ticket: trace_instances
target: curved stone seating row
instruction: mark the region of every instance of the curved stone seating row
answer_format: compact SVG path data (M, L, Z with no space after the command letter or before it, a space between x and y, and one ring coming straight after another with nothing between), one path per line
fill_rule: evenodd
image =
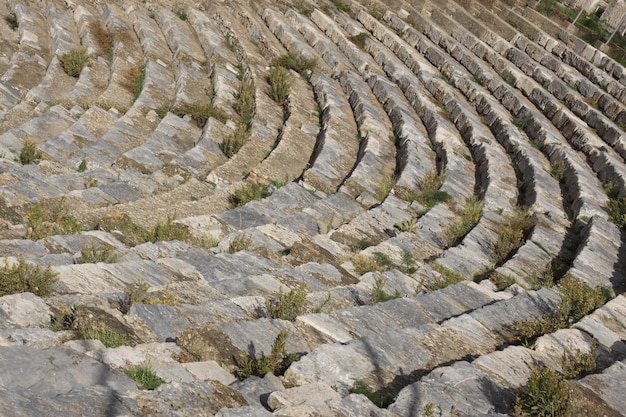
M288 100L287 109L288 118L285 120L274 148L268 156L252 171L257 175L266 178L287 182L291 181L301 176L303 172L307 167L316 144L319 127L319 116L314 113L316 107L311 87L296 74L291 72L291 92Z
M312 163L310 168L305 171L303 178L305 182L328 194L337 189L351 171L355 164L359 147L357 128L354 119L346 116L352 113L352 109L337 80L323 74L315 73L310 77L321 114L319 115L321 123L317 146L312 155Z
M66 165L68 168L75 169L81 161L76 159L80 149L97 140L100 135L108 130L117 119L118 114L112 111L106 111L96 106L92 106L81 114L79 118L70 126L59 134L38 145L38 149L44 153L49 158L60 164Z
M603 220L603 212L601 217L594 218L590 224L582 234L585 243L580 245L571 268L570 273L592 286L603 286L614 289L618 293L623 283L623 279L619 272L622 268L620 264L622 258L619 252L622 240L619 231L616 226ZM602 260L602 266L598 265L593 267L588 266L593 262L594 257L588 254L589 247L597 247L600 243L597 242L604 242L607 248L613 248L604 254L609 257ZM598 277L592 277L586 270L593 270L594 267L602 271ZM612 244L602 241L598 241L599 237L608 235L612 237ZM599 229L603 232L594 232L593 231Z
M622 84L615 80L609 75L585 59L581 57L561 42L541 32L536 35L535 42L561 60L562 62L575 68L592 82L606 91L622 103L626 104L626 89Z
M572 382L576 385L587 387L602 398L609 399L609 406L618 407L622 404L603 390L609 386L597 383L610 376L620 379L624 377L623 362L618 362L623 358L625 345L618 338L624 335L623 319L624 315L624 296L619 296L577 323L572 328L560 330L537 338L534 350L521 346L509 346L502 350L485 354L470 362L460 361L448 366L436 368L419 381L404 388L389 409L403 416L410 409L423 409L428 404L432 404L434 409L443 412L449 409L458 412L483 413L507 413L515 399L515 392L526 385L533 369L539 367L551 367L562 372L563 355L571 359L582 353L592 352L594 340L599 344L598 362L603 368L612 365L601 374L594 374Z
M599 215L607 218L602 207L606 205L607 197L602 191L601 185L591 170L575 151L569 147L561 135L547 118L540 113L532 110L532 104L526 100L516 95L513 88L502 81L499 76L492 76L493 73L486 64L470 59L465 55L464 65L476 77L484 78L483 82L505 107L514 114L522 108L526 109L532 116L525 131L533 142L540 146L552 163L561 162L565 164L566 172L575 174L565 176L566 189L570 190L569 198L574 217ZM491 55L489 46L481 41L477 40L471 51L479 58L488 60ZM491 39L499 39L491 33Z
M351 41L348 38L338 23L331 18L320 11L316 9L310 15L311 21L316 24L321 31L325 33L328 38L333 41L356 70L362 74L368 71L377 71L377 66L370 56L364 53Z
M598 68L603 70L622 84L626 86L625 71L623 65L593 46L584 41L573 34L563 31L559 31L558 35L558 39L562 41L568 46L577 54L596 66Z
M4 158L9 159L17 159L20 153L26 138L30 137L32 142L36 144L44 142L50 139L64 131L74 123L75 119L71 112L58 105L45 112L32 118L19 126L10 130L4 131L0 137L0 145L3 149L5 153Z
M375 338L380 334L386 334L423 327L433 328L452 317L470 312L491 303L507 299L511 294L495 293L471 282L464 282L431 293L392 300L371 305L359 305L334 310L328 313L312 313L300 315L293 323L281 320L263 318L253 321L242 321L227 323L215 327L207 326L191 332L197 339L193 342L202 347L201 351L220 351L218 360L224 367L232 367L232 353L236 357L242 354L252 352L269 352L274 339L280 330L288 330L287 348L288 352L306 353L344 344L353 345L368 337ZM262 338L251 340L249 334L264 334ZM228 347L217 348L220 340L227 341Z
M368 192L369 196L361 195L361 199L366 204L371 204L381 186L382 182L391 178L392 172L388 169L394 165L388 160L394 157L393 145L389 143L390 132L388 119L382 110L375 103L364 81L350 71L340 75L339 80L351 106L362 139L357 162L350 174L342 185L342 189L354 197L359 196L364 191ZM268 26L288 49L293 48L294 53L307 57L316 57L316 52L302 40L299 34L288 25L278 21L276 12L268 9L262 14Z
M297 31L283 21L283 15L274 9L269 8L265 8L258 11L259 14L267 26L277 39L281 42L285 49L296 54L297 56L301 56L306 59L317 59L317 54L314 49L310 47Z
M387 115L378 103L365 81L359 76L352 72L345 72L339 80L351 106L359 131L361 142L357 164L347 180L343 184L340 190L344 190L351 196L360 198L365 204L369 204L378 194L383 181L389 180L393 176L395 165L395 149L394 144L389 138L393 136L390 122ZM370 196L363 195L366 191Z
M423 181L430 174L437 171L435 155L432 149L432 142L428 139L428 134L420 119L407 101L399 87L382 77L374 75L368 79L368 84L387 113L393 125L399 156L396 169L399 173L394 188L398 192L417 194L423 187Z
M344 55L339 53L334 43L310 21L291 9L286 11L285 16L289 21L292 27L297 28L303 37L319 55L329 67L337 73L345 69L353 68L350 62Z
M80 40L80 44L86 49L91 58L90 65L86 65L82 70L71 91L67 92L67 98L78 104L82 104L93 105L92 97L100 97L107 87L107 83L111 72L110 62L101 55L110 52L101 50L101 46L96 41L95 34L92 34L92 25L100 24L92 12L84 6L77 6L74 12L74 20Z
M472 195L474 190L474 180L473 163L464 156L469 154L467 147L453 123L443 114L435 99L423 85L426 81L431 79L430 75L436 75L440 73L424 58L415 49L411 49L407 44L404 48L397 38L393 44L387 44L388 36L381 40L390 50L399 51L397 58L383 48L377 48L374 56L379 59L389 77L396 80L397 85L401 88L405 96L420 117L429 134L430 140L436 148L438 162L444 165L445 180L441 190L447 192L456 200L463 201ZM367 29L375 33L378 28L374 26ZM372 22L368 19L363 24L369 26ZM398 57L402 57L402 64Z
M322 44L319 40L324 35L315 28L301 16L291 10L287 14L302 33L312 47L318 48L320 54L325 61L334 71L343 70L347 71L351 66L349 62L336 48L332 43L326 41ZM344 183L348 188L355 187L352 181L358 183L358 188L364 188L375 195L382 181L385 181L385 176L379 178L378 174L374 180L375 184L367 184L366 178L371 175L363 175L363 166L371 165L375 168L380 168L380 163L372 155L376 155L374 150L377 146L381 149L388 147L383 141L382 148L380 140L369 143L374 139L368 136L364 147L359 152L362 156L353 169L349 179ZM363 126L366 120L360 118L358 109L363 106L356 101L354 97L360 98L362 96L347 92L345 88L351 88L347 80L351 78L344 75L339 77L352 106L357 122L357 126ZM399 179L401 186L414 188L409 180L402 179L402 175L410 175L405 162L400 161L400 166L395 169L403 173ZM401 152L408 158L412 160L411 169L415 168L413 163L415 155L408 152L413 148L409 146ZM363 128L369 131L372 129L360 127L363 136ZM406 144L404 137L400 143ZM379 117L379 121L387 118L374 116ZM324 147L321 152L325 152Z
M543 86L552 94L564 104L591 128L595 129L599 137L606 143L614 148L616 152L624 159L626 152L626 136L618 126L592 107L567 85L555 76L546 72L540 65L533 65L532 59L525 53L516 48L512 47L504 55L508 60L514 64L525 73Z
M468 81L470 77L457 67L457 71L447 74L456 87L460 89L466 97L474 102L476 107L486 119L486 124L490 126L494 136L511 155L525 185L525 203L538 217L539 224L535 227L528 240L518 251L516 255L496 271L506 275L518 278L542 275L547 265L555 255L560 253L568 222L563 206L555 197L561 192L557 181L549 175L544 167L546 163L545 158L524 139L509 120L508 112L480 86ZM437 35L442 44L446 45L459 61L469 65L466 61L467 51L462 52L460 47L442 33ZM483 69L481 77L488 77L488 72ZM489 73L489 78L495 75Z
M6 87L4 100L8 100L2 110L6 110L10 108L13 101L17 102L28 90L38 84L43 77L51 54L51 43L45 16L38 10L23 3L11 2L10 7L13 11L19 24L19 51L11 57L10 68L4 73L0 79ZM7 96L6 93L14 93Z
M163 169L172 159L191 149L198 141L201 135L201 131L193 124L170 113L168 113L161 121L155 130L150 135L147 140L140 145L124 153L117 161L117 165L123 168L131 167L144 174L150 174L157 170Z
M172 52L174 59L179 59L183 60L186 58L198 62L204 62L206 58L201 46L195 38L193 32L187 23L182 20L172 12L163 8L159 8L155 15L156 20Z
M43 9L49 24L50 34L52 41L50 47L55 53L46 71L45 75L39 84L26 93L25 100L37 103L42 102L46 103L64 98L67 93L73 88L74 80L65 74L61 66L58 56L68 52L79 45L78 37L73 18L63 10L50 3Z
M132 20L134 30L138 37L141 45L144 57L154 60L160 60L166 64L170 64L172 60L172 54L164 35L156 21L141 11L131 6L126 11Z
M600 217L593 217L589 223L581 230L580 234L582 241L578 248L576 255L567 273L577 278L591 287L605 287L613 290L616 295L622 293L626 287L626 261L624 257L624 242L626 242L626 236L616 225ZM598 250L601 246L603 249L600 255Z
M626 113L621 103L604 90L592 83L582 74L579 71L557 59L543 48L522 35L518 35L511 40L511 44L514 45L544 67L550 70L558 77L567 83L574 83L578 92L589 100L592 100L605 115L620 125L626 121ZM464 37L463 33L455 31L452 36L460 36L459 41Z
M319 382L337 386L339 391L345 393L358 381L362 381L374 391L381 391L394 394L440 364L460 360L465 357L476 356L492 351L497 347L518 342L518 335L509 327L515 322L555 311L560 296L552 290L542 289L536 292L522 293L511 298L493 302L470 312L444 321L440 324L426 323L377 333L351 340L344 344L336 343L322 345L292 365L285 374L285 378L290 384L303 385ZM321 368L318 363L325 363Z
M568 141L575 150L581 151L588 157L593 169L601 180L614 182L620 194L624 194L624 183L626 176L623 160L618 156L612 148L607 148L602 140L595 135L575 114L559 105L557 100L529 77L525 76L521 71L515 74L516 79L523 80L527 82L516 84L528 99L550 119ZM509 68L510 73L514 73L513 69Z

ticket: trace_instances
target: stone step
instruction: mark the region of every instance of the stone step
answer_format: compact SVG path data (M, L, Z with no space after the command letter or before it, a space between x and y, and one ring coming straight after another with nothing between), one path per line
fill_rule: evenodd
M193 28L174 13L164 8L159 8L155 13L155 19L161 29L171 51L174 59L190 59L198 63L206 61L206 57L200 43L195 36ZM186 14L187 10L181 10L181 12Z
M528 39L523 36L518 36L512 39L511 43L524 52L534 61L551 71L556 76L568 84L573 83L576 87L578 92L586 98L593 101L604 114L616 123L621 124L626 120L626 113L621 103L605 91L591 82L576 69L562 62L537 44Z
M564 104L591 128L595 129L597 133L605 143L613 147L618 154L623 158L626 154L626 139L624 134L618 126L593 108L574 91L572 91L571 84L567 85L552 74L539 74L543 69L539 64L533 65L532 59L526 54L515 48L510 48L504 56L529 76L534 78L537 82L542 84L551 93Z
M291 85L286 112L287 118L284 122L274 149L252 172L262 178L285 182L289 182L301 176L303 172L307 167L316 144L317 135L319 130L319 117L315 112L315 102L311 87L294 72L291 72Z
M606 196L602 193L600 184L586 164L577 153L567 146L560 145L565 141L561 135L543 115L531 111L532 117L525 131L531 140L538 144L552 163L564 163L567 171L575 175L565 175L565 185L567 189L572 190L568 198L571 202L571 206L574 217L582 216L603 215L600 207L606 204ZM527 109L532 109L528 102L514 98L515 96L500 92L497 94L503 98L508 96L507 101L500 100L505 106L515 109L523 106ZM473 50L477 56L486 59L490 47L479 40ZM502 89L512 92L511 88L501 83L496 87L489 87L493 92ZM475 75L485 76L488 72L483 65ZM513 98L515 103L510 103Z
M318 28L312 22L296 12L292 9L288 9L284 16L289 19L290 25L298 30L304 38L314 49L328 66L337 74L344 69L351 69L352 65L348 59L340 52L332 41Z
M11 57L10 67L1 77L2 82L17 89L20 93L13 97L19 97L31 88L37 85L45 73L48 61L51 57L51 38L44 14L36 8L22 3L9 4L19 24L19 40L20 48L18 52ZM9 104L12 98L8 95Z
M458 318L445 321L440 325L426 324L378 333L341 344L326 344L319 347L293 364L286 372L285 378L290 384L299 385L318 382L337 386L340 393L344 393L352 387L355 381L362 381L374 391L384 389L396 392L418 378L420 373L424 373L440 364L461 359L467 356L478 356L492 350L497 346L515 341L515 334L505 329L517 320L540 316L551 311L555 311L558 295L551 290L543 289L537 292L524 293L506 300L495 302ZM474 329L468 331L464 324L459 327L456 323L460 320L474 320ZM514 313L513 317L502 313L504 311ZM322 369L317 364L321 361L326 364Z
M611 289L616 294L621 294L626 286L626 280L623 250L626 235L616 225L600 217L593 217L589 223L580 231L582 240L568 273L592 287L603 287Z
M306 59L312 59L317 58L317 54L313 48L309 46L299 33L286 23L283 14L271 8L263 8L258 10L259 15L264 21L267 26L277 39L281 42L285 49L293 53Z
M345 72L339 80L351 106L359 131L361 142L357 164L350 175L349 179L344 183L341 189L353 197L357 197L367 205L371 201L385 198L378 193L383 183L392 177L395 166L395 148L393 143L389 138L393 136L391 125L388 117L374 96L370 88L362 78L353 72Z
M144 143L124 153L116 162L119 167L124 168L132 167L142 173L147 175L158 170L164 169L174 158L179 157L185 152L193 148L198 141L201 135L201 131L193 124L170 113L168 113L161 121L155 130Z
M340 25L331 18L319 10L315 9L309 17L317 26L321 31L325 33L328 38L333 41L356 70L360 73L364 73L370 71L378 72L376 63L367 55L362 52L348 37L358 34L358 32L346 34L342 29Z
M394 186L395 191L407 194L417 194L424 189L423 183L426 178L434 172L437 172L436 157L432 149L432 143L429 138L426 129L412 107L407 101L399 87L382 77L374 75L367 80L370 87L391 120L395 134L395 140L397 144L397 159L396 168L398 172L396 182Z
M359 145L357 128L353 117L346 117L352 113L349 102L344 94L338 81L322 74L315 73L311 77L311 81L319 108L321 124L318 139L318 144L312 155L312 163L310 168L305 171L303 177L305 182L327 194L331 194L347 177L356 163Z
M593 352L593 343L599 343L597 355L594 359L598 367L603 368L609 367L604 372L593 374L570 383L594 389L593 384L622 365L620 361L625 355L623 344L618 338L617 346L611 338L615 338L616 334L606 328L600 321L609 314L608 322L619 327L623 333L623 325L618 323L624 312L619 311L624 301L623 296L619 296L582 320L572 328L559 330L553 333L544 335L538 338L533 349L520 346L509 346L502 350L491 352L479 357L472 362L459 361L451 365L434 369L429 375L403 389L389 409L401 413L409 407L421 409L431 402L435 409L444 410L452 404L454 410L470 413L508 412L512 408L516 393L526 385L533 369L540 368L551 368L563 373L564 356L571 359L578 355ZM480 380L480 386L488 385L490 390L480 389L481 394L476 392L476 379ZM448 387L443 392L432 389L440 386ZM594 338L596 334L604 334L604 338ZM584 321L588 324L580 326ZM593 329L593 333L589 333L589 329Z
M168 48L168 44L165 39L164 35L156 21L152 19L142 11L130 6L126 11L133 23L134 30L138 37L142 48L143 54L147 59L160 60L168 65L172 60L172 51Z

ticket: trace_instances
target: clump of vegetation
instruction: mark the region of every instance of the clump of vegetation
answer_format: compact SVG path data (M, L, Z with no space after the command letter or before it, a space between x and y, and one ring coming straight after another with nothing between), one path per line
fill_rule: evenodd
M230 158L235 155L248 140L250 136L249 128L245 123L239 123L236 128L232 135L227 137L219 146L226 157Z
M347 13L351 12L351 9L349 5L345 3L341 0L331 0L331 1L339 11L341 11Z
M281 287L276 297L266 300L266 306L268 317L278 319L293 321L300 315L305 312L306 302L306 296L309 292L307 285L303 283L298 286L285 293Z
M464 281L465 279L462 275L447 268L434 262L433 261L430 265L431 268L436 271L441 275L441 280L433 281L426 283L426 288L430 291L435 291L460 282Z
M88 166L87 165L87 161L86 159L82 159L82 160L79 164L77 168L77 171L82 173L86 171Z
M270 70L268 78L269 86L269 95L274 101L282 106L286 106L291 87L289 71L285 67L278 65L274 65Z
M188 17L186 12L184 10L178 9L171 10L177 17L183 21L186 21Z
M298 359L298 355L294 353L287 353L286 346L286 340L289 334L283 330L278 333L272 345L270 356L267 356L262 353L259 355L252 355L249 353L241 357L237 364L238 368L235 372L240 379L245 379L254 375L262 377L271 371L275 375L282 375L292 363Z
M356 272L359 276L369 272L382 272L382 268L375 260L370 258L364 254L360 253L351 256L351 261Z
M42 156L41 152L37 149L36 144L27 136L24 141L23 146L20 152L19 160L22 165L37 164L41 161Z
M66 74L70 75L69 76L77 78L86 64L89 58L86 48L74 48L60 56L60 61L61 65Z
M146 231L135 223L128 215L120 213L114 213L100 219L96 226L96 230L102 230L113 233L116 232L116 237L128 246L135 246L142 243L145 243Z
M53 271L50 267L44 268L28 263L21 254L15 262L10 262L6 255L0 267L0 297L7 295L20 293L29 292L42 297L49 296L52 292L52 286L57 280L57 273Z
M439 190L445 180L445 176L438 173L435 169L427 174L421 182L421 193L417 195L399 192L399 197L409 202L416 201L424 207L424 211L428 211L438 203L450 201L451 197L447 192Z
M194 102L193 104L183 103L173 108L171 111L178 116L181 117L189 115L198 127L202 128L206 123L209 118L213 118L223 123L224 123L228 120L228 116L224 111L219 108L214 106L210 103L202 102Z
M584 353L578 350L577 350L571 358L563 351L561 364L562 372L566 379L574 379L586 376L592 372L596 368L597 347L598 343L597 339L593 338L591 348L589 352Z
M146 235L144 239L145 242L150 242L154 243L160 241L168 241L175 240L186 241L191 240L192 237L190 232L183 226L178 224L173 224L174 216L170 215L165 221L159 221Z
M81 224L77 219L67 213L64 203L64 199L62 197L57 203L42 201L31 206L27 213L26 220L27 234L29 239L34 240L38 240L51 235L58 234L72 234L81 231Z
M389 194L393 188L395 184L395 178L385 178L387 179L383 179L379 185L376 193L375 198L380 201L384 201Z
M565 176L565 163L562 161L555 161L551 166L551 174L557 181L561 182L564 180Z
M500 264L508 259L523 243L525 237L536 224L536 221L527 210L516 209L514 213L506 217L506 223L497 230L498 238L496 242L492 244L493 260L495 264Z
M95 41L99 48L101 53L106 54L110 58L112 58L115 41L115 36L112 32L107 29L101 21L93 21L89 26L89 30L90 34L94 36Z
M514 87L517 80L515 76L510 72L506 71L504 71L504 72L500 74L503 80L509 84L510 85Z
M144 364L125 370L126 375L135 381L143 388L147 390L154 390L164 382L161 378L159 378L148 363L144 363Z
M596 309L602 306L610 298L610 294L606 288L592 288L572 276L568 275L559 281L558 288L561 294L561 299L559 304L558 311L554 314L548 314L541 317L528 319L513 324L513 328L518 331L524 344L531 345L537 337L547 333L551 333L559 329L570 327L573 324Z
M540 275L535 275L535 274L525 279L529 285L531 289L535 290L544 287L553 287L555 279L554 274L554 267L550 263L546 269L544 273Z
M149 285L144 279L139 281L128 285L126 291L127 299L125 300L125 304L122 309L122 313L127 313L133 304L147 304L152 305L161 304L173 306L178 306L179 303L173 291L169 289L169 285L166 285L163 291L148 293Z
M400 297L400 294L397 290L394 294L390 294L385 291L385 287L387 283L381 276L375 278L374 284L371 291L371 304L373 305L377 303L392 300Z
M115 348L121 346L129 345L130 344L124 332L114 329L103 322L97 321L99 322L88 323L82 324L78 326L78 338L85 340L98 340L103 343L104 346L108 348Z
M514 406L514 410L518 415L534 417L557 417L565 415L570 399L567 384L563 377L552 368L535 368L532 372L526 388L520 391L517 396Z
M251 236L245 233L237 235L234 239L232 239L229 245L229 253L235 253L243 250L247 250L250 246L252 242Z
M5 21L10 28L14 31L18 29L19 25L19 23L15 14L16 13L9 13L9 14L5 16Z
M139 96L143 88L145 80L146 70L146 65L140 62L138 62L135 64L126 71L125 77L121 84L128 91L133 95L133 101L135 101Z
M489 279L496 287L498 291L502 291L507 288L516 283L516 279L512 277L495 271L489 275Z
M418 228L417 227L417 220L414 218L409 218L411 219L406 219L401 222L394 224L394 227L400 231L403 232L413 233L417 233Z
M234 191L230 199L231 203L236 207L244 205L249 202L255 200L259 200L266 197L270 196L269 185L262 185L257 183L251 182L246 182L245 184Z
M473 229L480 219L483 207L483 202L479 200L474 196L471 196L466 202L460 219L452 223L444 234L444 239L449 247L459 244L466 235Z
M81 254L77 261L79 264L104 262L105 263L115 263L118 259L118 255L112 246L106 244L98 246L94 243L81 247Z
M532 120L532 116L528 115L529 116L519 117L515 117L512 119L512 123L519 129L522 131L524 131L528 125L528 123Z
M306 58L301 55L297 55L290 52L281 56L275 61L275 66L279 66L284 68L293 70L304 76L309 71L313 71L317 64L317 60L314 58Z
M361 380L355 381L351 391L353 393L365 395L370 401L380 408L386 408L393 402L393 398L385 396L379 393L375 392Z
M553 16L555 14L566 16L570 21L574 20L576 16L576 12L555 0L544 0L537 4L535 8L536 11L549 17Z
M242 75L238 91L235 96L236 101L235 104L235 108L237 112L246 126L250 124L254 114L256 105L255 102L255 92L256 90L254 81L249 74Z
M360 32L359 34L349 37L349 40L353 42L354 44L362 50L365 50L365 44L367 39L369 38L369 34L366 32Z
M610 199L607 205L607 211L609 216L609 220L615 224L621 229L626 230L626 197L622 197L620 198L614 198Z
M416 262L414 257L411 251L405 249L404 251L403 249L402 262L402 271L407 274L413 274L416 270Z

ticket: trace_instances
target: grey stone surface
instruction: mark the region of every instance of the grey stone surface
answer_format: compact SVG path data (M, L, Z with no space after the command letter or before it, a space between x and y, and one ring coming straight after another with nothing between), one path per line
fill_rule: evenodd
M403 389L389 409L401 415L410 415L413 410L423 410L427 404L432 403L435 407L435 412L445 413L450 412L459 412L466 415L485 414L496 412L507 412L514 399L514 394L506 389L483 373L475 369L468 362L458 362L451 366L436 369L420 381L410 385Z
M0 308L5 314L8 320L12 321L16 325L22 327L35 327L46 326L50 324L52 313L50 309L43 300L43 299L29 292L0 297Z
M230 387L242 394L248 403L252 405L260 404L267 407L267 399L271 393L285 389L280 379L271 373L267 373L264 377L252 376L241 381L234 382Z
M177 308L168 305L160 304L148 305L150 304L132 304L129 314L141 318L146 324L162 342L169 342L174 341L179 337L183 330L190 326L190 322L178 313Z
M23 389L33 394L45 397L52 398L57 395L66 394L77 388L102 385L120 392L135 388L135 383L122 373L112 371L106 366L67 347L57 347L41 350L36 349L26 346L18 346L14 347L1 347L0 367L2 371L2 383L3 389L16 391ZM52 385L50 381L56 381Z
M577 382L579 384L587 388L600 397L609 407L618 412L623 412L626 408L626 400L621 389L626 381L626 364L622 361L616 363L605 370L601 374L590 375Z

